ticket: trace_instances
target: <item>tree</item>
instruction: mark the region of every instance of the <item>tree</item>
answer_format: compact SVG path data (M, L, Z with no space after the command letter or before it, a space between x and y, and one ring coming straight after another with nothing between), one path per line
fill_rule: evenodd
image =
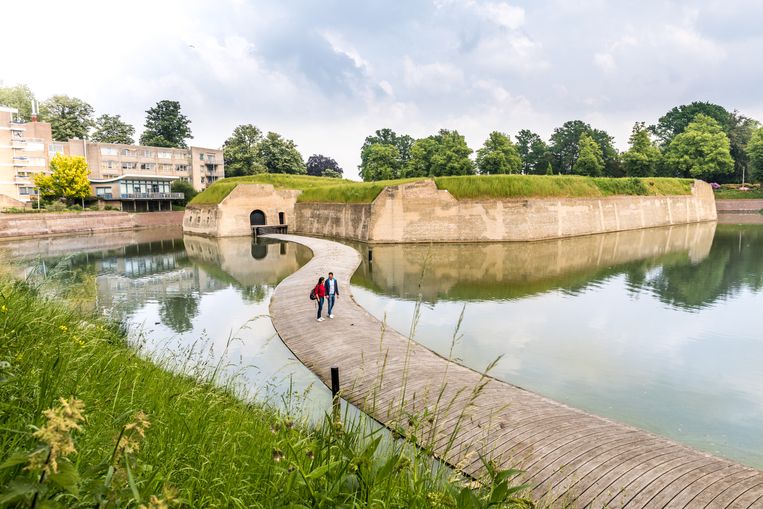
M359 167L360 176L365 181L391 180L398 177L400 170L399 166L400 162L400 157L398 149L394 145L386 144L372 144L363 151L365 160Z
M193 138L190 127L191 121L181 113L181 107L179 101L161 100L153 107L146 111L145 129L140 138L141 145L176 148L187 148L186 140Z
M41 195L48 198L64 198L68 201L83 199L92 195L88 178L89 172L86 160L80 156L67 156L57 153L50 162L51 176L40 173L34 175L33 180Z
M699 102L695 101L687 105L682 105L674 107L659 119L656 125L650 126L650 130L656 135L661 145L665 148L669 146L674 137L683 132L698 114L703 114L714 119L720 124L724 131L727 131L730 123L730 114L726 109L719 105L707 102Z
M241 176L262 173L267 171L259 156L259 146L263 139L262 133L258 128L251 124L246 124L237 126L230 137L224 142L223 149L225 170L227 176Z
M619 176L620 171L618 154L613 145L613 139L606 131L594 129L588 124L579 120L567 121L560 127L555 129L550 139L549 149L556 173L571 173L579 155L579 142L584 132L599 145L605 166L604 170L608 176Z
M179 204L184 206L194 198L198 193L193 187L190 183L182 180L174 180L171 185L171 191L177 193L183 193L184 199L176 200Z
M507 174L518 173L522 166L522 161L517 150L508 135L493 130L489 135L482 148L477 150L476 164L481 174Z
M307 175L317 176L321 176L337 178L342 178L343 170L333 158L318 154L314 154L307 159L306 166Z
M644 122L637 122L634 125L629 141L630 149L623 154L623 162L626 174L630 176L640 177L653 176L656 174L662 155L660 151L654 144L650 138L648 129L646 127Z
M122 121L120 115L113 115L103 114L95 120L95 128L91 137L92 141L106 143L129 144L134 144L135 127Z
M94 126L93 118L94 108L87 103L77 98L61 95L55 95L42 103L40 109L41 120L51 123L52 136L54 140L65 141L74 138L87 139L90 128Z
M306 174L305 164L293 141L285 139L278 134L273 132L269 132L259 145L258 152L258 157L268 172L273 173Z
M548 161L548 148L546 144L539 135L527 129L524 129L519 131L515 137L517 141L516 147L519 154L522 159L522 172L528 174L540 174L545 172Z
M0 106L4 106L18 109L18 118L23 122L27 122L31 120L32 103L35 99L34 95L30 88L26 85L19 85L12 87L0 87Z
M715 119L700 113L689 123L684 131L673 138L665 155L666 164L681 175L701 179L708 179L733 172L734 161L731 157L729 140L722 127Z
M597 176L601 175L605 166L601 148L589 133L583 133L578 143L579 149L579 153L573 168L573 172L578 175Z
M417 140L411 148L411 156L408 164L404 171L404 177L430 176L469 175L475 173L474 163L469 157L472 151L466 143L465 138L456 131L441 129L438 134Z
M386 145L395 147L397 151L397 160L395 164L387 167L395 169L391 177L387 178L398 178L401 171L409 162L411 155L411 149L415 139L408 135L399 135L389 128L384 128L376 131L373 135L367 136L361 149L361 163L359 167L359 172L361 176L365 174L377 174L379 169L378 165L380 152L374 154L376 168L372 170L367 170L369 151L372 146L377 145ZM388 154L392 152L389 151L382 151Z
M743 182L749 167L749 159L747 147L751 139L753 133L760 126L759 122L743 115L735 110L729 115L729 124L727 134L729 137L731 155L734 160L734 170L733 177L735 181Z
M763 182L763 127L754 130L747 146L747 154L749 158L750 172L751 180L756 180L759 182Z

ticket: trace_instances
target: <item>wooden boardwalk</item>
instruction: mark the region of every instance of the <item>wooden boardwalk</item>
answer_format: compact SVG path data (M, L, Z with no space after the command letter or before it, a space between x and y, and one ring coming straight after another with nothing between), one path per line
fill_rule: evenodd
M482 474L481 453L503 468L521 468L524 472L522 480L532 487L534 497L553 507L629 508L763 508L763 472L704 453L647 432L580 411L509 384L487 377L444 358L386 327L352 300L349 280L361 261L359 252L348 246L322 239L289 235L269 235L269 237L305 244L315 253L312 260L277 286L270 305L271 319L280 336L300 361L330 386L330 366L339 366L342 385L341 396L392 429L405 428L421 441L433 445L437 455L473 476ZM336 305L334 319L316 323L315 305L307 296L319 277L333 271L341 286L341 296Z

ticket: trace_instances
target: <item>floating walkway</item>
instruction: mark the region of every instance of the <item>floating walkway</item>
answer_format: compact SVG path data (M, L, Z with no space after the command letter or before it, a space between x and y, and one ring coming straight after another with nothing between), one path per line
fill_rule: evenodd
M552 507L609 508L763 508L763 472L713 456L644 431L580 411L451 362L390 329L354 302L350 292L350 278L362 260L359 253L349 246L322 239L289 235L268 235L272 238L304 244L314 252L312 260L277 286L269 308L276 331L299 360L330 386L330 366L339 366L342 385L341 396L393 430L404 430L415 435L420 443L429 444L439 457L477 477L484 471L480 454L502 467L523 469L521 481L530 485L534 497ZM316 323L315 304L307 298L318 277L333 271L342 288L334 319Z

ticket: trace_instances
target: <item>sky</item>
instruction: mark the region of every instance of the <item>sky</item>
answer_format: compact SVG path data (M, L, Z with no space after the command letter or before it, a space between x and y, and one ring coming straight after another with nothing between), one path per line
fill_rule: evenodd
M162 99L178 100L192 122L193 146L220 147L236 125L250 123L294 140L305 159L316 152L335 158L349 178L356 178L363 139L384 126L420 138L444 128L459 130L476 151L492 130L513 134L526 127L546 138L565 121L581 119L614 135L617 147L624 150L634 121L653 123L673 106L704 99L763 121L763 68L758 64L763 50L763 34L758 25L763 16L763 3L756 0L635 1L573 0L504 1L500 0L301 0L71 1L38 0L3 4L3 39L14 43L0 53L0 81L4 87L25 82L41 101L54 94L72 95L88 101L98 114L118 114L141 131L147 109Z

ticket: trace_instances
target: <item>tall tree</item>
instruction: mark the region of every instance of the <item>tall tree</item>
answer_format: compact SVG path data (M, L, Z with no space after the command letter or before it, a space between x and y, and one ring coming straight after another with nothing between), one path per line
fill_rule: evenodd
M91 136L92 141L106 143L129 144L134 144L134 140L135 128L131 125L122 121L120 115L113 115L103 114L95 120L95 128Z
M269 173L306 174L305 164L293 141L285 139L278 134L273 132L268 132L266 136L259 145L258 153L259 158Z
M225 171L227 176L241 176L262 173L267 171L259 155L260 144L263 139L262 132L255 126L251 124L246 124L237 126L231 135L224 143L223 148Z
M593 128L588 124L580 120L566 121L561 127L555 129L550 139L549 150L554 168L557 173L566 174L571 173L579 155L579 141L584 133L594 140L599 146L605 166L603 172L610 176L619 176L619 156L613 145L613 138L605 131Z
M662 155L660 151L654 144L650 138L649 132L644 122L637 122L634 126L629 140L630 148L623 155L623 162L625 171L628 176L639 176L641 177L652 176L656 174Z
M541 137L537 134L527 129L524 129L519 131L515 137L517 141L516 147L519 154L522 159L522 171L527 174L540 174L545 173L548 160L548 147Z
M726 109L719 105L707 102L702 102L696 101L686 105L682 105L674 107L659 119L656 125L650 126L650 130L655 134L659 142L663 148L668 147L673 138L685 130L698 114L703 114L714 119L720 124L724 131L728 131L730 120L730 114Z
M91 105L77 98L63 95L55 95L43 102L40 107L41 120L51 123L52 136L54 140L65 141L74 138L87 139L90 128L94 126L93 117L94 110Z
M146 111L145 129L141 135L140 140L141 145L176 148L187 148L186 140L193 138L190 127L191 121L181 113L181 107L179 101L161 100L153 107Z
M596 176L600 176L603 172L605 165L601 148L597 142L593 138L590 134L584 132L581 136L578 143L579 149L579 153L573 167L573 172L579 175Z
M456 131L441 129L438 134L417 140L411 148L411 157L407 166L404 170L404 177L430 176L468 175L475 173L474 163L469 157L472 151L468 146L463 136Z
M747 146L747 154L749 158L750 172L750 180L755 180L759 182L763 182L763 126L754 130Z
M729 124L727 134L729 137L731 155L734 160L734 166L733 179L738 182L742 182L747 175L749 167L749 160L747 146L751 139L753 132L760 126L759 122L743 115L735 110L729 115Z
M400 135L388 128L384 128L376 131L373 135L367 136L361 149L361 163L359 167L359 173L362 175L367 174L369 175L378 173L378 167L370 171L366 171L366 165L368 164L369 148L375 145L387 145L395 147L398 155L398 159L394 165L389 168L394 168L393 174L390 178L398 178L400 170L407 165L410 159L411 149L415 139L408 135ZM375 159L374 165L378 164L378 157L380 153L378 151L374 155ZM382 151L388 154L391 151Z
M363 151L365 157L363 163L359 167L359 171L361 178L365 181L371 181L388 180L396 178L400 175L400 155L398 150L394 145L388 144L372 144Z
M87 163L82 156L68 156L57 153L50 161L51 175L40 173L34 175L33 180L41 195L45 197L64 198L68 201L86 198L92 195L88 178L89 172Z
M306 166L307 174L313 176L326 176L336 178L342 178L343 170L334 159L320 154L314 154L307 159Z
M489 135L484 144L477 152L476 163L478 169L481 174L510 174L519 172L522 165L522 161L517 150L508 135L493 130Z
M719 175L730 174L733 170L734 161L731 157L729 140L722 127L715 119L700 113L687 126L684 131L673 138L665 155L665 161L668 166L673 168L681 175L701 179L710 179Z
M183 193L184 197L176 202L184 206L194 198L198 193L193 187L190 183L182 180L174 180L171 185L171 191L175 193Z
M35 98L33 93L28 86L23 84L11 87L0 87L0 106L4 106L18 109L18 118L23 122L27 122L31 120L32 103Z

